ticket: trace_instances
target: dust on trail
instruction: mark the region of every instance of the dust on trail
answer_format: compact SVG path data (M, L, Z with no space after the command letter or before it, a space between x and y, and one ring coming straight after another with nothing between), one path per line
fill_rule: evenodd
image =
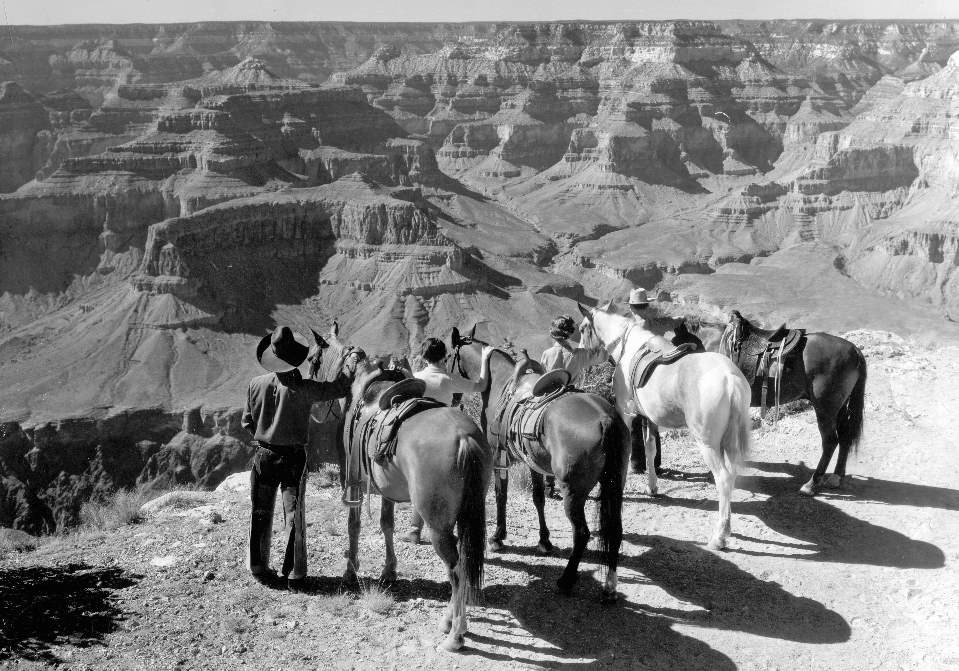
M754 450L734 497L732 549L718 554L704 549L716 506L715 491L699 458L683 435L667 436L663 465L684 475L660 481L664 497L649 499L644 477L631 475L627 486L619 604L601 607L594 552L587 555L574 597L558 597L553 590L572 540L559 502L547 502L556 557L540 558L532 552L538 535L532 503L524 491L511 491L507 551L488 557L485 603L472 609L467 651L459 656L438 652L437 622L449 596L445 573L429 545L400 545L400 579L391 589L395 602L384 615L372 611L360 597L340 594L346 516L335 488L309 488L310 594L291 594L250 582L242 563L249 503L242 492L223 494L199 508L167 511L111 534L91 533L46 541L37 551L5 554L0 561L0 667L41 668L63 663L73 668L458 668L589 667L633 669L943 669L959 667L959 640L954 636L959 600L959 493L954 482L959 466L955 412L959 405L959 348L917 349L895 338L861 332L848 336L863 348L869 360L866 433L860 451L851 457L847 487L810 500L797 493L819 455L818 435L811 410L788 415L776 426L754 430ZM375 579L384 560L375 499L373 517L363 516L361 573ZM396 529L402 532L408 513L400 509ZM27 580L36 599L21 598Z

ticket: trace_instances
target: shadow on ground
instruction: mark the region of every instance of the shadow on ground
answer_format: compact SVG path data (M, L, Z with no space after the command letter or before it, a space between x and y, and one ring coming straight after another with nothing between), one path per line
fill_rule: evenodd
M845 642L850 637L851 629L843 617L813 599L793 595L773 581L764 581L743 570L728 560L693 543L656 536L628 534L627 541L650 548L638 557L625 556L621 562L622 567L632 569L680 601L697 605L700 609L651 608L647 610L699 626L744 632L770 638L816 644ZM631 580L621 576L622 584Z
M859 519L830 504L830 500L849 499L926 507L930 506L952 509L954 490L870 479L848 481L843 490L827 490L815 497L806 497L798 493L799 484L808 478L809 472L804 466L782 463L749 462L750 466L760 471L781 473L794 477L743 475L736 480L736 488L768 496L765 500L733 502L732 513L756 517L772 530L798 542L790 543L748 537L734 533L738 539L783 547L785 552L758 551L734 545L733 550L741 554L901 568L936 569L945 566L945 555L939 547L927 542L913 539L900 532ZM704 543L711 531L717 506L715 498L699 498L700 491L688 496L672 496L668 484L664 483L665 495L657 497L640 496L624 497L625 501L650 505L701 510L709 514L701 528ZM708 494L715 497L715 488L707 485ZM802 552L787 552L788 548Z
M135 585L142 576L127 573L118 568L91 567L82 563L58 566L33 566L0 570L0 660L14 658L55 663L59 661L51 648L62 645L88 646L101 643L105 635L115 630L119 622L124 619L122 611L112 602L111 591Z
M959 512L959 490L946 488L899 482L877 478L852 476L847 478L840 493L849 495L860 501L892 505L902 505L923 508L935 508ZM797 482L805 482L813 471L800 465L776 462L748 462L748 466L766 472L784 473L795 477ZM828 497L833 493L829 490L825 490L823 496Z

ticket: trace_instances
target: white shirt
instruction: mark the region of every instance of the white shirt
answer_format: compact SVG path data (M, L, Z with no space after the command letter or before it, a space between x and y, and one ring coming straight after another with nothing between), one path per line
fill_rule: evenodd
M485 385L481 382L468 380L456 374L451 376L445 369L435 364L428 364L425 368L417 372L413 376L424 381L426 385L424 396L430 397L447 405L451 405L454 393L465 393L482 392Z

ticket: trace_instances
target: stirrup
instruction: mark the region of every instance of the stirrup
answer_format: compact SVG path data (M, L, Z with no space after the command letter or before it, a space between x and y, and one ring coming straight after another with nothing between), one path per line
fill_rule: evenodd
M356 508L361 507L363 503L363 480L356 480L348 483L344 486L341 498L342 504L347 507ZM358 497L354 498L350 498L351 494L355 495L358 494Z

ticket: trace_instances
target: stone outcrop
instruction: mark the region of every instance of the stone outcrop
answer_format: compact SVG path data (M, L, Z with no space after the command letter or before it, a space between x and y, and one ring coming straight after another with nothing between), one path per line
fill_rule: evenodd
M0 419L12 428L0 442L0 522L41 532L74 521L79 500L125 486L214 485L231 471L247 467L249 436L235 424L246 383L259 370L252 352L262 333L280 323L321 331L334 316L348 340L375 355L415 353L424 338L477 323L480 337L538 350L549 342L543 325L581 302L623 296L634 284L671 290L677 302L714 317L737 301L788 307L849 329L863 304L876 319L913 301L895 328L945 329L948 325L923 305L955 317L957 137L954 121L959 24L918 22L668 21L513 24L241 24L14 27L18 39L2 43L0 103L0 241ZM814 291L836 299L827 307L794 295L812 270Z

